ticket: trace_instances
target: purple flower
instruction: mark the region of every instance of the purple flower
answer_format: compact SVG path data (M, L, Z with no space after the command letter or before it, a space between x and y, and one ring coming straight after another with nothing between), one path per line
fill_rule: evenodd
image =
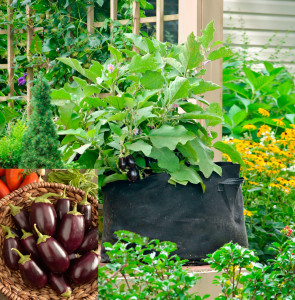
M134 135L138 135L139 131L138 128L137 128L133 129L133 131Z
M174 107L175 109L179 107L179 104L174 103L173 105L173 109Z
M114 71L115 67L113 64L109 64L107 67L107 69L110 73Z
M204 62L204 67L207 63L211 62L211 60L207 60Z
M27 75L25 72L24 75L19 78L18 81L18 86L24 85L26 83L26 79Z
M212 138L212 135L210 131L208 131L208 137Z

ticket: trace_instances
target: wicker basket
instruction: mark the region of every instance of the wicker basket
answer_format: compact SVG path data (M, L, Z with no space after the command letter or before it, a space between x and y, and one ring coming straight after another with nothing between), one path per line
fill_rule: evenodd
M29 211L32 202L28 197L30 196L35 197L40 196L46 193L54 193L61 194L66 186L66 197L76 202L80 202L85 194L84 190L58 183L41 182L27 185L11 193L2 199L0 201L0 224L14 227L10 212L9 203L23 207ZM0 291L10 299L19 300L27 300L32 299L36 300L61 299L48 285L45 288L39 289L30 288L24 284L19 271L12 271L5 265L3 255L4 232L1 229L0 236ZM97 299L98 291L98 282L96 279L94 282L82 285L72 285L73 290L72 295L68 300L77 299L84 299L86 300ZM92 205L92 225L97 227L98 211L98 200L88 194L88 200ZM54 205L58 198L50 197Z

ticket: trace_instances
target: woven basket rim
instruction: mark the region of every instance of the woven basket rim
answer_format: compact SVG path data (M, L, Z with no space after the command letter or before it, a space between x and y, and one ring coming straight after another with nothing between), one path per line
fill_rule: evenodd
M0 207L7 205L8 202L15 197L23 193L33 189L44 188L51 188L64 190L66 187L66 191L67 191L79 194L83 197L86 193L85 191L79 188L64 184L60 183L48 182L42 181L44 182L39 182L26 185L12 192L1 199L0 200ZM4 295L9 299L13 299L22 300L19 296L12 291L0 280L0 290L3 295ZM87 199L94 203L98 205L98 200L94 197L88 193L87 198ZM80 286L83 287L83 285Z

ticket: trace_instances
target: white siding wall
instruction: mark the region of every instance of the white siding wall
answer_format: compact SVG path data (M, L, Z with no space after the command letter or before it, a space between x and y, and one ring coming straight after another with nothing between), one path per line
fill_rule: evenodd
M230 39L232 46L238 49L247 43L248 51L251 56L262 60L266 60L276 62L281 62L288 66L292 72L295 72L295 0L284 1L274 0L224 0L224 40Z

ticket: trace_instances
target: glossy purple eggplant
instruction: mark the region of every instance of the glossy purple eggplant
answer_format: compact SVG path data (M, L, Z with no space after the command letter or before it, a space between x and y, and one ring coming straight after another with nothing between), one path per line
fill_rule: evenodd
M82 244L84 238L85 228L85 220L82 214L77 211L77 203L75 203L73 210L67 213L63 218L57 232L57 239L66 250L69 254L73 252Z
M19 239L16 235L11 232L10 227L5 226L1 224L2 229L7 233L4 240L3 249L4 260L6 264L10 269L14 270L18 270L19 266L18 265L19 256L15 251L11 251L12 248L16 248L17 250L22 251L23 250Z
M58 241L48 235L44 235L40 233L35 223L34 228L38 235L37 246L38 251L43 262L53 273L63 273L68 269L70 264L70 260L67 252L66 251Z
M39 289L44 287L46 285L47 281L47 275L34 260L30 258L30 255L24 255L18 250L12 247L11 251L15 251L19 256L20 258L18 262L19 267L22 279L26 285L37 288Z
M53 236L56 230L57 222L57 217L55 209L53 205L50 200L46 199L51 196L56 196L60 197L60 195L52 193L48 193L36 198L35 199L30 197L30 199L34 201L31 206L30 218L30 222L33 233L34 231L34 224L38 224L37 225L38 228L41 233L46 235Z
M71 253L70 255L69 253L69 258L71 263L72 263L77 260L77 259L81 257L81 255L77 253Z
M29 220L29 213L24 209L17 206L12 205L14 204L9 203L10 208L11 212L10 211L13 220L15 224L20 230L23 229L26 231L30 231L31 229L30 223Z
M98 227L95 227L87 232L84 236L84 239L81 245L77 250L78 253L83 254L92 250L96 250L98 247L98 242L99 234Z
M55 274L51 272L50 272L48 280L49 284L52 288L54 290L63 298L66 298L71 297L72 292L72 288L70 286L65 280L64 276L61 274Z
M58 200L56 205L55 208L57 216L57 220L58 224L60 223L64 215L68 213L71 209L71 200L66 198L66 188L65 188L62 196L61 196L62 198Z
M33 260L38 261L36 262L40 261L40 257L39 253L37 249L37 240L33 233L29 232L27 232L23 229L22 228L23 235L21 238L21 244L26 254L30 254Z
M92 222L92 209L91 205L87 200L88 192L86 192L86 193L83 200L82 201L78 203L78 207L77 207L79 212L83 214L85 221L85 229L87 229L91 226Z
M67 274L68 274L69 279L73 282L77 284L84 284L90 282L98 277L98 250L96 251L92 251L87 253L80 258L76 261L74 263L70 268Z

